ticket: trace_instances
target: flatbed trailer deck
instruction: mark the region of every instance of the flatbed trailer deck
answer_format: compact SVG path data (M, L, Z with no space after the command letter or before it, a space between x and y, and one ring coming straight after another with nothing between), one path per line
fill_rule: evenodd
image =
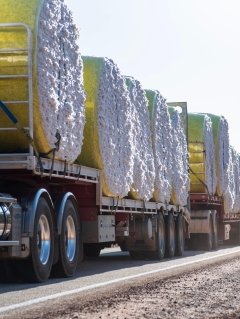
M7 206L8 215L13 219L8 226L10 230L7 239L0 244L0 257L5 263L12 258L23 261L32 258L32 243L35 236L35 218L38 213L38 206L42 199L46 201L51 213L54 234L54 249L52 262L53 266L59 262L61 245L61 238L65 236L63 227L64 221L64 211L70 201L75 209L75 213L78 224L69 228L67 232L75 232L79 228L79 241L78 245L75 235L75 249L79 250L80 258L87 257L97 257L102 249L116 243L124 250L128 250L133 258L138 258L144 254L159 259L163 259L166 245L166 253L170 258L176 254L182 255L184 248L184 237L187 232L190 215L187 208L158 202L148 202L140 200L134 200L127 198L114 198L102 196L102 174L100 170L75 164L70 164L63 161L41 158L27 154L0 154L0 183L1 203ZM2 212L2 225L0 222L0 236L7 224L4 214ZM40 236L40 240L44 241L43 232ZM40 279L35 276L36 281L45 281ZM63 275L72 275L74 271ZM13 217L18 215L18 220ZM178 227L175 235L175 227Z

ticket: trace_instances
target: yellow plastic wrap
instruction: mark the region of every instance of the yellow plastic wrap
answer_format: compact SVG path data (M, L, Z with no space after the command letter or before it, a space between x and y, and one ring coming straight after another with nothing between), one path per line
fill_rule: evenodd
M37 51L37 38L39 17L44 0L0 0L0 23L22 23L26 24L31 28L33 36L33 104L34 126L34 138L39 152L48 152L50 148L44 134L39 106L37 82L37 65L36 61ZM17 100L28 100L28 83L26 78L19 78L17 79L0 79L0 100L4 101ZM6 75L15 74L13 75L27 74L27 66L28 62L26 52L20 52L16 53L0 53L0 75ZM24 28L10 28L0 29L0 48L27 48L27 34ZM0 138L0 151L3 152L13 151L19 148L24 149L28 149L28 144L19 132L15 131L1 131ZM23 126L28 126L28 104L16 105L13 104L8 107ZM2 111L1 113L0 122L0 128L11 127L15 127Z
M207 193L207 189L199 180L206 184L205 156L204 137L205 120L205 116L200 114L196 114L188 113L188 142L189 160L189 164L192 171L190 171L190 193Z
M98 98L98 91L101 71L104 63L104 58L82 57L84 65L84 88L87 94L85 103L86 107L86 123L84 129L84 139L81 153L78 158L81 164L87 166L104 170L100 153L100 148L98 130L98 116L97 112ZM106 188L106 185L103 186Z

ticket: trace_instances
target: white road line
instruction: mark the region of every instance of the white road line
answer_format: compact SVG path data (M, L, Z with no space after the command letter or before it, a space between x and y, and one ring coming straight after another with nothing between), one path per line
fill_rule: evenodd
M203 259L200 259L183 263L176 265L170 266L163 268L155 270L145 272L134 275L128 276L121 278L108 281L80 288L67 291L35 299L24 302L3 307L0 308L0 313L25 307L50 300L51 300L66 296L97 288L109 285L123 281L140 277L168 270L174 269L185 266L197 263L202 261L206 261L240 252L240 249L229 252L221 254L216 256L207 257Z

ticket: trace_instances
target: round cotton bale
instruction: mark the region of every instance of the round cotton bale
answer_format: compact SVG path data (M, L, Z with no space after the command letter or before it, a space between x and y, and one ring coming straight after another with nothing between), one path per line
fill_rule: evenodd
M235 154L234 150L230 145L229 152L229 158L228 173L226 176L226 181L227 187L223 194L224 202L223 200L224 206L224 212L227 214L232 213L235 200L235 185L234 168Z
M155 171L155 184L153 198L156 201L164 203L169 203L171 195L172 187L172 153L171 155L173 141L171 132L172 130L170 117L166 103L166 101L163 97L158 91L146 90L146 95L148 100L148 104L150 115L151 128L154 159Z
M232 147L232 155L233 169L234 187L234 198L233 209L233 213L238 213L240 209L240 182L239 159L239 155L236 150Z
M183 206L187 205L187 201L189 194L190 186L190 182L188 170L188 149L186 135L184 128L184 124L182 120L181 116L177 109L173 107L167 107L171 117L172 131L173 142L172 145L172 174L173 182L171 198L171 204Z
M207 114L211 119L212 123L214 140L215 152L215 161L217 178L217 182L216 195L221 196L226 192L228 185L228 170L230 154L229 149L230 149L229 138L229 130L227 121L224 117L216 115L211 114Z
M116 64L111 60L107 58L95 57L83 57L84 71L84 86L86 93L86 122L84 130L84 140L81 154L79 155L78 160L81 164L101 169L103 173L103 193L105 196L118 197L122 197L127 195L132 185L133 167L132 130L131 115L132 108L128 90L125 83L125 79L121 74Z
M239 163L238 170L239 174L236 182L237 196L237 202L235 210L236 211L239 213L240 213L240 154L238 154L238 165Z
M17 22L26 24L31 28L33 37L33 55L32 59L33 65L33 122L34 140L39 153L45 153L54 148L57 141L56 135L57 131L61 135L60 148L56 154L56 158L73 162L81 151L85 118L85 108L84 104L85 94L83 89L82 62L78 44L79 38L78 31L73 21L72 14L63 1L53 0L0 0L0 23L13 23ZM0 79L0 90L1 100L28 101L28 83L26 78ZM18 75L27 73L27 53L22 51L1 54L1 74L13 74ZM21 27L15 28L0 29L0 41L2 47L22 49L27 47L26 31ZM1 152L9 152L17 149L28 150L28 144L18 131L1 131ZM28 104L22 103L9 105L10 110L24 127L28 126ZM0 128L14 127L2 112L0 118Z
M207 115L194 113L188 113L188 147L190 158L189 156L190 174L190 193L207 193L214 196L216 188L216 171L214 149L214 145L212 125L211 119Z
M148 200L153 197L155 174L154 160L153 153L151 136L150 123L150 119L148 107L148 102L145 91L144 91L140 82L135 79L131 77L125 77L127 86L130 94L130 98L132 106L132 115L131 113L132 122L133 148L134 160L133 173L133 183L132 188L128 195L130 197L134 199L139 199Z

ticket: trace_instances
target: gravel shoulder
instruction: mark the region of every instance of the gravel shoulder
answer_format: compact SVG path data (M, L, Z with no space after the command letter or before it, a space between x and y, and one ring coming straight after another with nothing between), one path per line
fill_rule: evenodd
M70 298L67 303L57 303L46 311L38 311L26 314L23 318L56 318L63 319L94 318L92 319L117 318L121 319L130 318L205 318L236 318L240 319L240 257L231 260L225 261L221 264L206 265L203 269L190 271L182 275L175 275L171 278L158 280L149 279L143 279L141 283L127 287L125 286L102 290L101 294L96 291L89 292L80 298Z

